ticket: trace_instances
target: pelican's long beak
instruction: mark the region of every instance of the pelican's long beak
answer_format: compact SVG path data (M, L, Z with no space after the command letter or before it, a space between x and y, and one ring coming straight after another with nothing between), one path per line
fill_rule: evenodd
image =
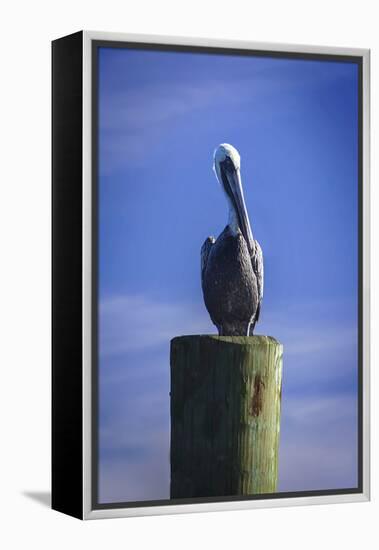
M248 215L244 197L240 173L240 170L229 166L227 167L221 163L221 172L224 188L231 201L237 216L241 232L247 244L250 254L254 249L254 244L253 237Z

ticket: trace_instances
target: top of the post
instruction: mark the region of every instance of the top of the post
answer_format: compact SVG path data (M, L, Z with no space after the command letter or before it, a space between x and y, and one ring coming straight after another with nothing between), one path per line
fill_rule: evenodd
M273 337L264 335L242 336L230 336L208 335L185 335L181 336L178 336L172 339L171 342L181 342L190 344L191 343L206 341L210 342L232 344L242 346L281 346L281 343Z

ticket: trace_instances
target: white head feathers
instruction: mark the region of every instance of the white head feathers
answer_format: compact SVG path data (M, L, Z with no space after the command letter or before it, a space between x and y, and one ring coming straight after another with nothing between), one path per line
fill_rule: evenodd
M217 148L214 153L214 168L216 171L216 167L228 157L232 160L234 166L238 171L240 168L240 156L238 152L232 145L225 143L224 144L220 144Z

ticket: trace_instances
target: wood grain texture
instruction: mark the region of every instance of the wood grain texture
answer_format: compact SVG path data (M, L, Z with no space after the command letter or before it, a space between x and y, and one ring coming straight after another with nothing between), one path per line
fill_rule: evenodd
M171 498L185 498L275 493L277 484L282 374L282 345L273 338L264 336L239 337L213 336L181 336L171 340L171 451Z

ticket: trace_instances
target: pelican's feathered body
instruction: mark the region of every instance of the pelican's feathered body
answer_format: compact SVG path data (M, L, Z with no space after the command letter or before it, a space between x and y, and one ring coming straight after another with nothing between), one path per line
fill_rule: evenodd
M228 144L222 144L216 149L214 157L214 169L217 177L226 195L229 206L229 217L228 224L216 240L212 237L208 237L201 248L201 266L202 286L205 304L213 323L217 326L220 335L239 335L244 336L252 334L259 317L261 304L263 296L263 255L259 244L253 237L246 207L240 175L240 157L236 149Z

